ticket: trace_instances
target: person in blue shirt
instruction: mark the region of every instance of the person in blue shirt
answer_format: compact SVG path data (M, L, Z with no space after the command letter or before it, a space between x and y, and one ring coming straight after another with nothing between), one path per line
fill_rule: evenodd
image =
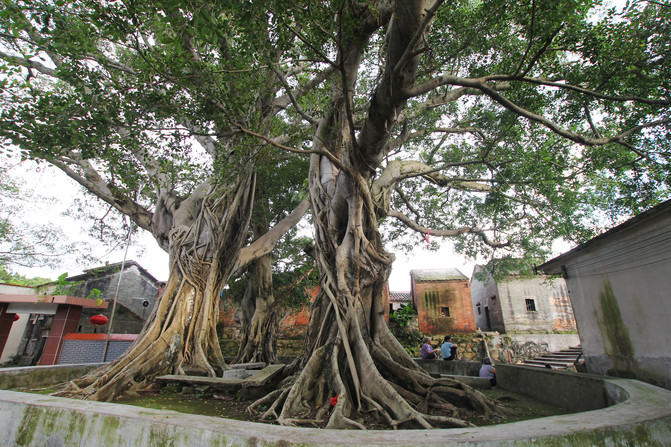
M456 359L457 353L458 345L451 342L451 337L448 335L444 337L444 341L441 347L441 355L444 360L450 361Z

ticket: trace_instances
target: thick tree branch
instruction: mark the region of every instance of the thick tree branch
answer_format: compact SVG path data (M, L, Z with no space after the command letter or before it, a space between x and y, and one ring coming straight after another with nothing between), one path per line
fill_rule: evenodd
M413 37L407 45L403 54L393 68L393 76L398 76L406 63L417 55L417 46L419 42L424 36L424 34L435 14L445 0L437 0L432 7L425 11L424 18L419 26L415 31Z
M498 75L494 76L488 76L487 79L497 81L521 81L533 84L554 87L560 89L573 91L598 99L615 102L627 102L631 101L649 105L671 105L671 99L652 99L634 96L623 96L607 95L582 87L562 82L549 80L544 78L528 77L521 77L517 78L504 75Z
M100 176L88 160L79 160L77 163L83 174L82 176L66 164L56 159L50 159L50 163L59 168L71 178L99 198L112 206L124 215L126 215L141 228L151 232L152 213L128 197L117 192L111 191L104 179Z
M419 116L427 110L447 104L451 103L467 95L480 95L483 93L476 89L463 87L450 90L444 93L434 97L424 102L415 105L410 109L406 109L399 114L398 121L402 122Z
M457 229L450 230L430 229L430 234L434 236L445 237L452 237L464 234L474 234L480 236L485 244L494 248L500 248L509 246L511 242L503 242L503 243L490 240L485 231L476 227L471 227L465 226ZM420 225L402 213L394 209L390 209L387 215L397 219L410 228L424 235L429 234L429 228Z
M280 109L283 109L293 102L293 98L299 97L309 92L318 86L328 78L336 69L332 66L328 66L327 68L317 73L309 82L293 91L291 97L289 94L289 90L287 87L287 94L280 96L274 100L273 106Z
M481 161L464 162L449 164L443 164L436 166L431 166L419 161L413 160L395 160L390 162L373 184L371 189L374 195L393 188L400 181L408 178L417 177L424 177L429 181L439 186L445 186L449 185L461 189L480 192L488 192L492 190L492 186L479 182L458 180L454 181L449 177L438 173L449 167L462 166L481 163Z
M40 73L52 77L57 77L55 70L39 62L33 60L27 59L4 52L0 48L0 58L12 64L17 66L21 66L30 69L34 69Z
M309 201L306 199L301 202L296 209L267 232L247 246L242 248L235 264L232 270L234 272L238 272L253 261L271 252L281 237L298 223L302 218L309 207Z
M298 103L292 92L288 83L281 72L276 68L272 67L273 72L275 73L280 82L284 87L291 102L299 115L302 117L312 125L315 126L317 125L317 121L312 117L307 114Z
M263 140L276 148L299 154L317 154L326 157L340 169L344 171L348 171L335 156L327 151L317 150L306 150L291 148L280 143L275 140L258 133L254 132L239 125L235 126L242 132L249 135Z
M366 165L373 167L377 166L382 160L391 130L395 125L399 115L405 107L408 97L405 92L414 84L419 59L416 55L414 46L428 25L426 18L428 1L421 1L417 0L410 2L397 2L396 18L392 22L388 33L389 39L387 60L382 77L371 99L367 117L358 136L357 143L360 149L362 158ZM440 1L433 6L439 5ZM403 7L402 11L397 9Z
M450 84L479 89L493 100L505 108L521 116L545 126L553 132L571 141L588 146L596 146L619 142L626 137L644 129L670 123L671 119L661 119L635 126L611 137L603 138L592 138L581 135L564 128L543 116L537 114L518 105L501 94L496 87L488 84L494 80L500 80L509 81L510 77L497 75L478 78L465 78L449 75L444 75L410 89L409 94L413 95L427 92L441 85ZM661 104L671 104L671 102L661 102ZM641 101L649 105L650 101ZM617 101L623 101L620 97Z

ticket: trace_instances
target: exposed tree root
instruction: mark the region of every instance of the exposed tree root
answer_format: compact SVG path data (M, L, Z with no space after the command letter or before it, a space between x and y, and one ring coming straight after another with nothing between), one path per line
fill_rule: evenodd
M195 370L213 377L220 375L227 367L222 354L215 328L218 315L219 292L230 274L246 235L239 230L248 226L253 198L254 176L252 175L223 195L217 194L218 190L205 183L199 193L194 193L174 211L175 220L182 223L173 227L169 235L171 259L171 273L167 284L141 334L123 356L73 382L62 391L60 395L105 401L109 401L130 390L143 386L146 380L167 373L183 374Z

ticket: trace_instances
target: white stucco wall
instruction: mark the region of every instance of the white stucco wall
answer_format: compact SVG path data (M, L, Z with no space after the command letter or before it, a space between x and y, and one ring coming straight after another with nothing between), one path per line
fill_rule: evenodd
M589 372L634 377L671 389L671 348L669 327L671 323L671 206L667 211L642 220L619 231L594 241L560 262L565 266L569 291L571 297Z
M19 313L20 319L14 322L12 325L7 341L0 357L0 364L8 361L16 354L30 314ZM29 295L35 293L35 289L31 287L19 286L1 283L0 284L0 294L12 294Z
M18 314L20 318L13 323L6 343L0 357L0 364L4 363L10 360L13 356L17 354L19 346L29 318L29 314Z
M491 275L487 274L481 266L476 266L474 273L471 279L471 296L476 327L484 331L492 331L505 332L505 325L502 316L498 288L494 280ZM489 307L490 323L488 326L486 315L485 307ZM478 313L478 306L481 311Z

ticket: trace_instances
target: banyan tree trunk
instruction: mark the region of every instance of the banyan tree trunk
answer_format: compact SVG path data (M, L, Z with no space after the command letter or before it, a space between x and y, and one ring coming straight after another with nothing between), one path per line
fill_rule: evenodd
M171 270L168 282L141 334L125 354L115 361L92 372L71 384L62 394L104 401L109 401L131 389L144 386L147 380L166 373L183 374L196 370L211 376L220 376L226 367L216 333L220 291L231 272L246 237L252 205L255 177L251 176L223 194L216 188L210 188L190 203L182 203L181 214L175 213L176 221L169 235L170 245Z
M277 337L280 321L283 316L284 306L278 306L273 294L272 269L272 259L271 255L265 255L254 262L250 270L250 277L241 306L242 310L240 347L234 363L262 362L269 363L277 363Z
M310 182L317 249L317 259L321 274L321 291L313 305L303 364L292 385L280 390L252 404L251 408L270 404L263 417L275 417L281 424L290 425L327 421L328 428L365 428L354 414L370 413L394 427L404 424L413 427L461 427L470 425L458 418L460 408L480 411L487 417L496 410L493 401L466 385L451 379L434 379L418 366L391 333L384 319L383 288L389 274L393 257L383 249L371 200L360 178L354 179L342 173L331 187L324 182L318 157L314 157L311 168Z

